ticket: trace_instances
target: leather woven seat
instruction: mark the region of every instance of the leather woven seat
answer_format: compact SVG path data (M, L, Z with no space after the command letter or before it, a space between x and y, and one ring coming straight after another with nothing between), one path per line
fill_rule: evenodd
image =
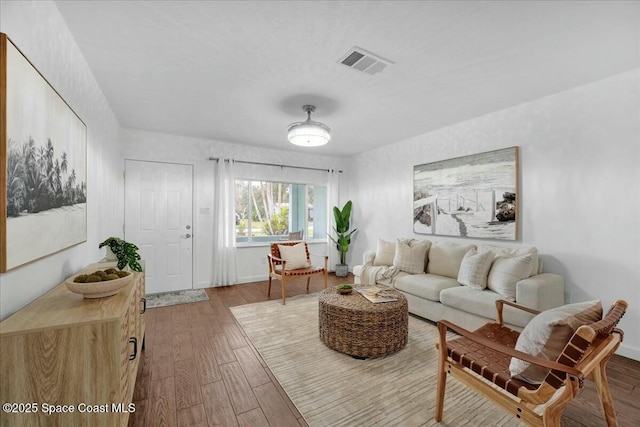
M439 350L438 383L435 419L439 423L442 419L447 375L451 375L529 425L542 426L559 426L562 414L573 398L577 397L585 379L594 380L602 408L608 426L618 426L606 374L606 364L621 343L624 333L615 327L626 311L627 302L618 300L601 320L578 328L555 361L551 361L515 350L515 345L520 333L503 326L502 307L506 304L534 314L540 312L508 301L498 299L497 304L497 321L486 325L472 332L444 320L438 322L439 340L437 346ZM513 357L550 369L540 386L511 377L509 366ZM452 330L462 336L447 340L447 329Z

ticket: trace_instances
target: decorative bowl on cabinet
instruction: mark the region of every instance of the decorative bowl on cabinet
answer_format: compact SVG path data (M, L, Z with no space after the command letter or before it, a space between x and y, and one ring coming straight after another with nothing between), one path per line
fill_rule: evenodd
M116 294L131 281L133 276L130 272L127 276L116 279L94 282L88 282L82 283L73 281L82 274L86 275L86 273L79 273L69 278L65 281L65 285L71 292L83 295L86 298L101 298L114 295Z

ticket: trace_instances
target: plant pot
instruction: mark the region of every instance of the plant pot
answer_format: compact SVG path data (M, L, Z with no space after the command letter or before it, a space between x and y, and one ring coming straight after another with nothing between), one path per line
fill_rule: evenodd
M346 264L336 264L335 267L335 273L337 277L347 277L348 275L348 265Z

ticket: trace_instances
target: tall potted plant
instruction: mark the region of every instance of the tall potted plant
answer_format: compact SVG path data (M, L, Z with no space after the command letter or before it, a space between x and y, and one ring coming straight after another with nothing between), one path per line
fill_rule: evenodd
M351 240L351 236L358 230L356 229L349 231L350 227L350 220L352 205L352 201L348 200L345 204L341 211L336 205L333 209L335 222L335 226L333 227L337 237L335 239L330 234L329 237L336 245L336 247L340 254L339 264L336 264L336 276L341 277L346 277L348 274L348 266L346 262L346 254L348 251Z

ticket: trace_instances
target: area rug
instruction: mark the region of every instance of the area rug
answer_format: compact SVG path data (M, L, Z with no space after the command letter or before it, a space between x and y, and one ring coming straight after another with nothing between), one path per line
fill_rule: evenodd
M393 355L375 359L359 360L326 347L318 336L318 298L316 293L288 298L285 306L275 301L232 307L231 311L309 426L523 426L513 418L454 379L449 377L446 392L443 423L434 422L437 370L437 329L433 324L410 316L408 344L405 348Z
M150 294L146 294L146 308L155 308L199 301L204 301L209 299L204 289L187 289L189 290L174 291L162 293Z

